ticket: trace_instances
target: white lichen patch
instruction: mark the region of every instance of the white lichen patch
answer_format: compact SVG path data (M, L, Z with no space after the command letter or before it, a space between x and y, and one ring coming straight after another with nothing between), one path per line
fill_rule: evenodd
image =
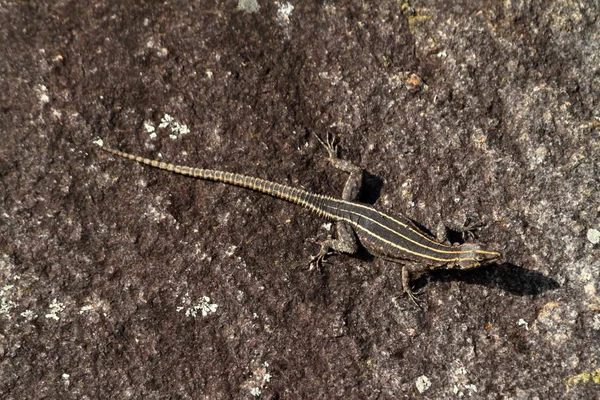
M203 296L200 301L194 304L188 294L187 292L183 297L182 302L185 306L180 306L176 308L177 313L185 310L186 317L196 318L199 312L204 317L208 315L217 311L218 305L214 303L211 303L211 299L207 296Z
M237 250L237 246L235 245L230 245L225 251L225 255L229 257L230 257L234 255L236 250Z
M90 305L85 305L87 306L82 306L79 310L79 314L83 314L83 313L94 310L94 307Z
M600 243L600 231L597 230L592 228L587 231L587 238L589 242L593 244L597 244Z
M260 7L257 0L238 0L237 10L244 11L248 13L255 13L259 11Z
M145 120L143 126L144 126L144 130L150 135L155 134L156 129L152 122L148 120Z
M37 85L36 90L39 100L41 104L45 104L50 102L50 98L48 94L48 90L46 86L44 85Z
M174 119L171 115L165 114L161 120L158 127L162 129L168 128L173 133L168 136L174 140L178 138L178 135L184 135L190 133L190 129L186 125L182 124Z
M103 140L99 138L94 140L93 139L93 143L98 146L103 146L104 144Z
M15 308L18 304L13 300L14 292L14 285L10 284L6 284L0 288L0 315L4 316L8 319L12 318L11 314L11 310Z
M269 362L265 362L261 365L256 365L251 368L252 373L249 379L243 383L242 387L248 390L252 396L257 397L261 395L263 390L267 387L267 384L272 380L272 375L268 372Z
M18 307L23 292L20 284L19 283L21 276L15 273L14 266L10 257L5 254L0 254L0 318L13 319L13 310Z
M423 375L421 375L416 379L415 384L419 393L422 393L429 389L431 385L431 382L427 376Z
M57 321L61 318L59 318L59 313L60 313L65 309L65 305L57 300L58 299L53 299L53 300L49 305L49 311L46 315L45 313L45 318L49 319L53 319Z
M162 57L166 57L169 53L168 49L165 47L163 47L159 49L158 50L156 54L158 55L156 56Z
M283 2L285 3L275 3L278 4L277 16L277 20L280 25L288 25L290 22L290 18L294 9L294 7L291 3L287 2Z
M190 133L190 129L187 126L187 125L180 124L179 122L175 122L172 127L173 132L177 133L181 135L182 135Z
M110 304L105 300L93 296L93 297L85 300L84 305L79 306L78 313L80 315L85 315L85 317L89 317L95 315L102 315L107 316L110 310Z
M20 313L20 316L24 318L28 322L33 320L37 318L39 316L33 311L28 309Z
M475 393L477 393L477 387L468 379L471 375L467 370L461 363L460 361L455 361L451 367L450 383L452 384L452 393L458 397L472 396Z
M593 317L592 322L592 328L597 331L600 331L600 314L597 314Z
M523 319L519 319L517 322L517 325L520 326L524 326L525 328L525 330L529 330L529 326L527 322Z
M161 212L155 207L153 205L149 204L147 207L147 211L143 214L155 223L159 223L167 219L167 215Z
M165 114L161 120L160 125L159 123L159 128L163 128L163 129L169 126L174 120L172 116L168 114Z

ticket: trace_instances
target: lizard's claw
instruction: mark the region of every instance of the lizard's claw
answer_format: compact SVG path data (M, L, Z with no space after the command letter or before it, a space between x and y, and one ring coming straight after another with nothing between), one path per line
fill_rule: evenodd
M467 241L475 239L475 236L474 231L481 228L485 226L485 223L479 222L475 222L477 223L469 224L462 229L461 234L463 241Z
M409 290L411 291L407 291L407 294L408 296L415 305L421 309L423 308L417 299L417 295L421 293L421 290L415 291Z
M319 253L310 260L309 265L309 270L311 270L315 268L315 267L320 269L323 265L324 264L329 262L325 258L329 255L327 254L323 254Z
M328 131L326 141L323 141L316 133L315 135L317 139L326 150L327 151L330 158L334 159L338 158L338 144L335 135L329 132Z
M319 243L315 241L312 242L321 246L319 253L312 258L309 263L309 271L316 267L321 268L323 264L328 262L326 258L334 253L330 247L327 243L328 241L323 242Z

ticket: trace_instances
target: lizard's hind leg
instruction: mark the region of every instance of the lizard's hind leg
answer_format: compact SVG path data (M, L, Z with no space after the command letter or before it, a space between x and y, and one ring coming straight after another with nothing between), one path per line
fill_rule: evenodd
M310 264L311 268L314 266L320 267L323 262L325 262L327 257L334 254L341 253L351 255L355 254L358 250L358 240L353 228L346 221L338 221L336 224L336 239L331 238L331 237L324 241L319 243L321 246L319 253L311 259Z

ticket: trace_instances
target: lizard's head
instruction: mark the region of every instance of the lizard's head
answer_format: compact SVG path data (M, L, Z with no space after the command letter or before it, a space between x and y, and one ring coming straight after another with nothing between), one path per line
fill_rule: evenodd
M462 253L460 255L456 265L459 269L466 270L476 268L485 265L494 263L500 260L502 257L501 253L489 250L480 244L466 243L459 246L458 247Z

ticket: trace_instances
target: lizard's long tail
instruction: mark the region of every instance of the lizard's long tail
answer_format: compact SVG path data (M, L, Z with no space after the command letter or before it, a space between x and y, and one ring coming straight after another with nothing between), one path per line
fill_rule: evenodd
M105 146L100 146L103 150L118 156L125 158L160 169L176 173L201 179L215 181L246 188L294 203L304 207L326 218L333 218L334 216L323 211L323 203L332 200L329 197L311 193L304 190L250 176L229 172L217 170L196 168L192 167L173 164L150 159L113 149Z

